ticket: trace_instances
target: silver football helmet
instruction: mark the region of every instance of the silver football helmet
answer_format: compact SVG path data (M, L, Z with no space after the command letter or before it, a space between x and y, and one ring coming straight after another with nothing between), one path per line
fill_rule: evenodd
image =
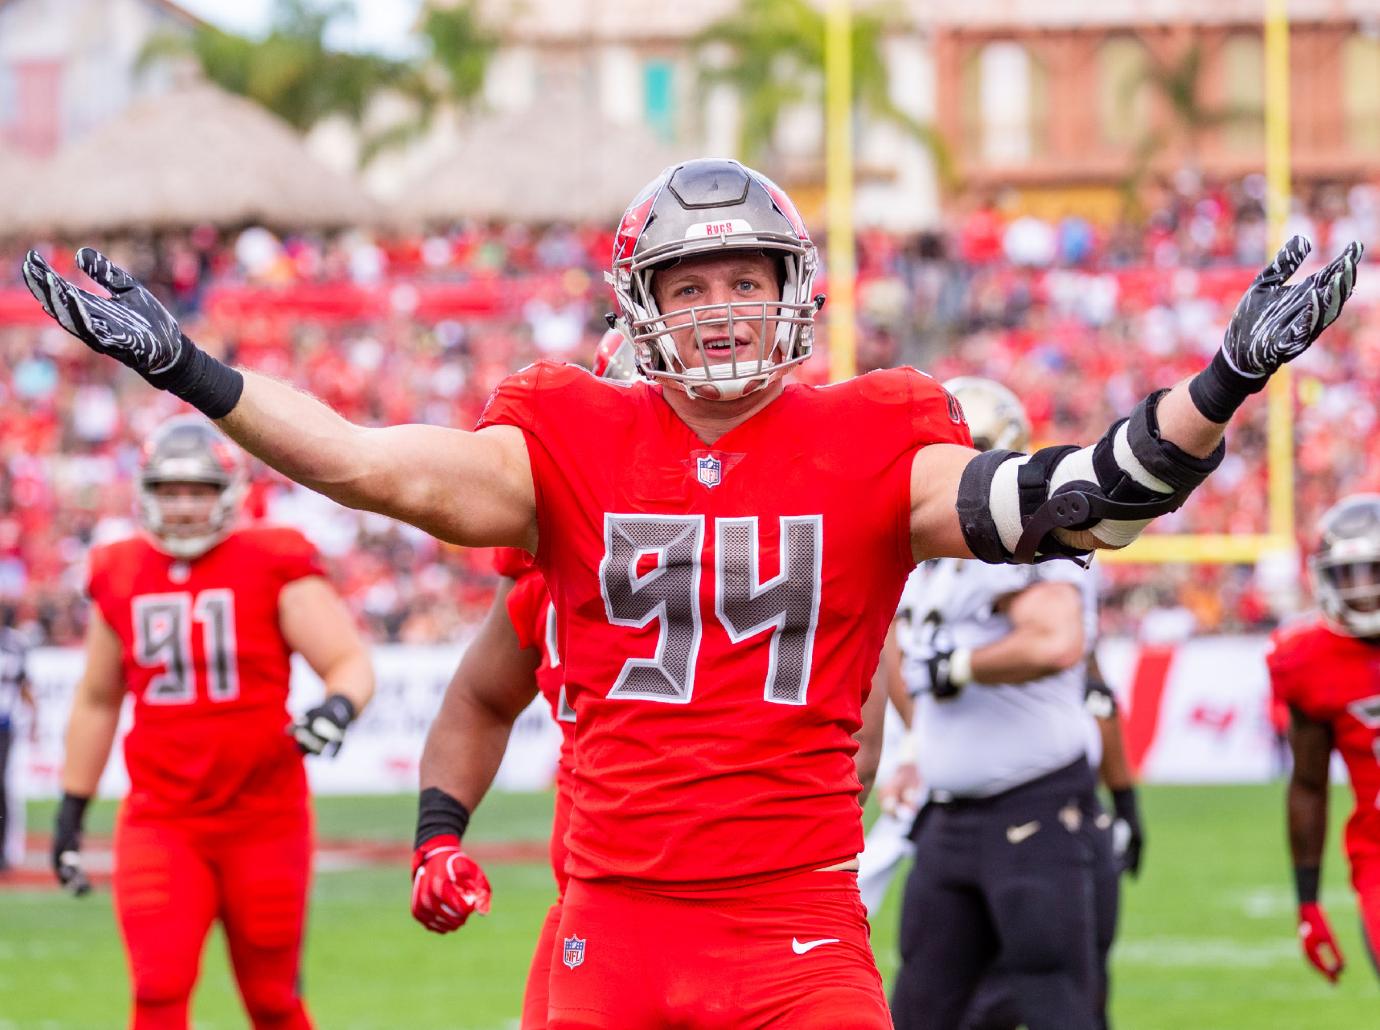
M1357 494L1342 500L1329 509L1320 520L1320 543L1308 562L1314 591L1324 614L1337 630L1362 638L1380 635L1380 494Z
M1030 445L1031 425L1022 403L1011 390L994 380L973 376L959 376L942 383L944 388L957 399L970 429L974 447L980 451L997 450L1027 451Z
M701 159L670 166L640 192L624 214L616 234L611 272L606 276L615 293L626 332L635 347L642 372L650 378L674 383L691 396L730 400L761 389L812 353L815 316L824 298L811 294L818 261L816 249L793 203L780 188L763 175L730 159ZM736 302L660 311L654 297L651 280L659 268L690 256L736 250L766 253L780 268L781 296L778 303ZM758 322L758 355L752 360L712 360L702 330L725 326L731 338L735 324ZM692 327L701 362L698 367L686 367L668 330Z
M201 417L181 416L168 420L156 429L147 443L137 485L138 521L159 548L174 558L191 559L200 556L222 540L233 528L245 491L246 479L245 464L240 450ZM195 499L158 497L157 485L195 483L215 485L219 492L208 513L203 502Z

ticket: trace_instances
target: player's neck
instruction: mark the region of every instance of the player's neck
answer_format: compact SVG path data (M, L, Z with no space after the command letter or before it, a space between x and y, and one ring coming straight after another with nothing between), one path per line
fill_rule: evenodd
M784 382L779 379L754 394L728 401L710 400L692 398L674 386L662 389L662 396L673 411L703 443L712 445L729 432L746 421L778 397L784 388Z

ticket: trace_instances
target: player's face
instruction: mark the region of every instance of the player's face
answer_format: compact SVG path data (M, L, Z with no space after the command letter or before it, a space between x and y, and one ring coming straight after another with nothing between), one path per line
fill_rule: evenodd
M1339 564L1327 570L1327 574L1333 581L1341 593L1347 607L1357 612L1369 614L1380 610L1380 563L1364 561Z
M759 345L775 338L781 289L775 260L761 253L742 252L693 256L657 272L651 285L654 297L685 368L702 367L705 363L754 362L767 356Z
M191 482L169 482L152 485L151 491L158 508L163 532L172 536L194 536L205 532L213 517L220 495L220 488L215 484Z

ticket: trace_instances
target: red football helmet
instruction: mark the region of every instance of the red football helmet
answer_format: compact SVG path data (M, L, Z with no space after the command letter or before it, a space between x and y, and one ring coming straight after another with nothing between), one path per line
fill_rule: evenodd
M200 556L226 536L233 527L246 488L245 464L239 449L199 416L180 416L166 421L153 432L146 446L137 486L139 522L162 551L176 558L189 559ZM204 500L190 497L159 497L160 484L208 484L218 488L215 499L208 509Z
M630 381L638 377L637 363L632 343L620 328L609 328L602 337L596 349L592 370L597 377L620 381Z
M1323 515L1320 521L1320 544L1309 562L1315 595L1325 616L1340 630L1351 635L1365 637L1380 635L1380 494L1357 494L1339 501Z
M623 215L615 240L612 271L608 274L643 375L675 383L692 396L730 400L762 388L811 355L815 318L824 297L811 295L817 264L817 252L795 207L783 191L762 174L729 159L701 159L670 166L642 190ZM759 252L775 259L781 271L781 297L777 303L745 302L695 306L660 312L651 285L657 269L692 255L730 250ZM711 361L701 330L716 326L732 327L745 321L762 323L756 360ZM699 367L686 367L667 328L692 327L702 363ZM775 323L774 333L766 332L768 322Z

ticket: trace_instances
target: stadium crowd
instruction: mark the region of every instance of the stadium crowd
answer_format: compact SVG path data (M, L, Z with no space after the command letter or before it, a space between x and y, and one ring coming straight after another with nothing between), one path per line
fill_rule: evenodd
M1034 424L1035 442L1093 439L1150 384L1169 385L1201 367L1218 345L1232 305L1254 269L1268 260L1262 182L1254 178L1218 186L1180 180L1165 186L1143 219L1103 229L1081 218L1010 217L994 202L957 214L947 232L905 237L869 229L859 234L860 369L913 363L940 378L970 372L1004 381L1022 398ZM109 241L109 254L170 299L194 338L214 353L299 383L354 420L472 425L490 391L506 373L540 357L587 359L603 329L608 296L601 279L612 243L608 228L475 225L442 233L382 239L363 232L279 237L259 227L226 236L210 228L146 240ZM5 321L16 291L22 246L14 242L0 253L0 603L20 604L19 621L39 643L74 643L83 625L82 560L88 545L129 528L140 440L179 405L47 324ZM375 639L425 642L452 639L483 615L493 583L488 552L446 547L400 524L342 509L257 467L248 511L304 528L331 561L336 582ZM1298 507L1301 532L1343 491L1380 490L1374 423L1380 388L1380 300L1361 291L1326 342L1297 362ZM1104 630L1131 631L1151 608L1183 609L1203 632L1262 627L1278 616L1250 569L1237 566L1116 567L1105 570ZM1263 532L1266 527L1265 404L1256 399L1234 435L1228 460L1185 509L1160 521L1159 532ZM1323 189L1298 206L1288 230L1307 233L1324 254L1350 239L1380 239L1380 193L1368 186ZM807 379L826 374L826 360L803 366Z

